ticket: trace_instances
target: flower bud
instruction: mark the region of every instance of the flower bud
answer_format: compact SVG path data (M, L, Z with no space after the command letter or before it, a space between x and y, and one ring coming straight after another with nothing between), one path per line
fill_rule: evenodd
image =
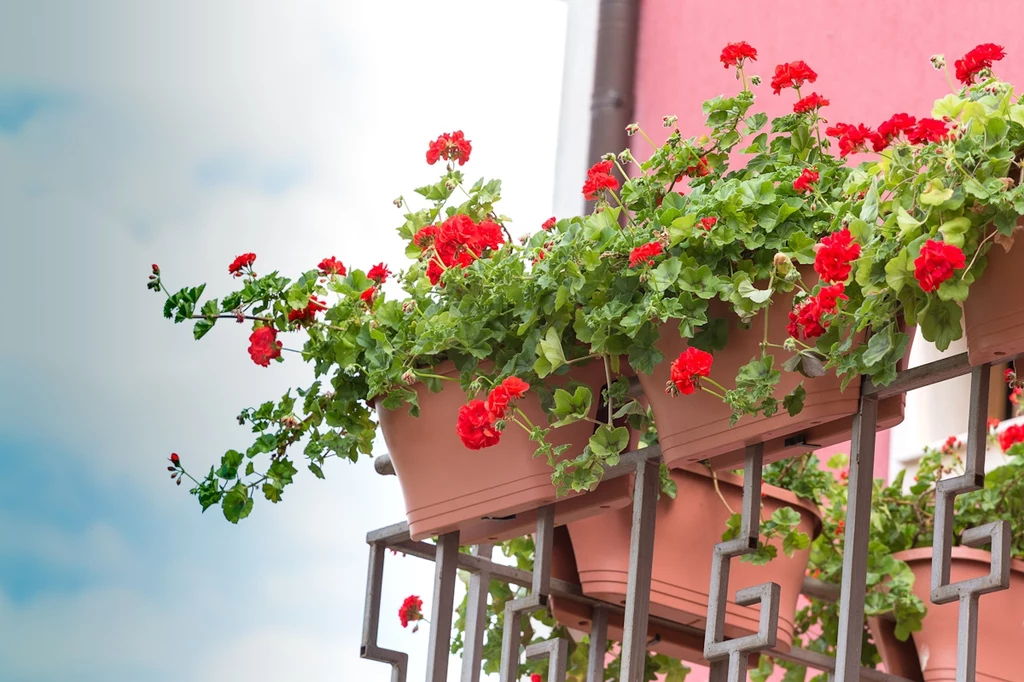
M797 282L800 278L800 272L796 268L792 267L789 271L785 273L784 277L784 281L789 283L793 283Z
M294 429L300 426L301 422L298 418L293 415L287 415L280 420L282 425L288 428Z
M639 124L634 122L627 125L625 129L628 136L632 136L636 134L639 130Z
M178 454L173 452L170 456L169 461L170 461L176 466L180 465L180 458Z
M402 305L402 309L404 313L410 313L416 309L416 305L414 301L410 300L405 300Z
M783 345L784 349L788 351L797 351L796 340L792 337L788 337L784 340Z
M530 237L530 235L526 234L519 236L519 240L522 245L524 245L529 241Z
M670 128L676 125L677 121L677 116L673 115L663 116L663 127Z
M452 180L446 180L445 183L445 187L450 191L454 190L456 186L456 183Z
M634 159L629 149L627 149L623 151L617 156L621 164L626 164L633 161Z
M756 75L752 75L750 79L751 85L755 86L759 86L762 82L760 76Z
M601 159L605 161L614 161L616 157L613 153L607 153L603 155L602 154Z
M154 264L151 265L153 275L158 276L160 275L160 269L158 265L154 263Z
M180 486L182 481L181 477L180 479L179 477L176 482L176 485Z
M937 54L930 57L931 65L937 70L941 70L946 68L946 63L944 55L940 54Z
M786 275L792 267L792 262L789 256L783 253L779 252L773 256L773 264L775 267L777 273L781 275Z
M401 208L404 201L404 197L400 196L393 200L393 203L396 207Z
M417 382L417 378L415 374L412 370L408 370L403 373L401 378L403 383L411 386Z

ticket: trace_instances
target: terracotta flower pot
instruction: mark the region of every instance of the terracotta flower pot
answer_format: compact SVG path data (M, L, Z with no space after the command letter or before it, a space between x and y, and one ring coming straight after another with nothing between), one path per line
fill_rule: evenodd
M890 627L881 627L877 621L871 622L872 633L888 671L900 676L932 682L951 682L955 680L958 634L958 602L936 606L930 602L932 548L918 548L894 554L894 558L906 561L915 576L914 593L925 602L928 610L921 631L914 633L905 643L896 639ZM979 605L977 668L977 682L1015 682L1022 679L1019 647L1024 641L1024 561L1012 560L1010 590L980 596ZM951 581L956 582L989 574L991 557L990 552L961 546L952 549Z
M689 465L671 472L679 490L675 501L663 496L657 508L650 614L702 630L706 622L713 546L720 542L730 513L715 491L713 480L703 467ZM562 578L558 571L566 571L569 580L573 557L584 595L612 603L624 604L626 592L631 518L631 508L627 507L595 518L567 524L572 546L556 545L553 576ZM781 587L778 648L788 651L792 637L796 607L810 552L809 548L786 558L779 546L778 558L761 567L733 559L728 593L734 597L736 590L775 581ZM800 530L813 537L820 528L820 515L815 506L778 487L764 485L763 514L767 516L783 506L790 506L801 514ZM659 635L662 642L651 646L656 650L693 661L702 661L703 640L654 626L649 635ZM725 636L736 637L758 631L759 607L740 607L731 600L727 606ZM552 599L554 615L570 628L586 629L588 609ZM718 477L721 494L734 510L741 508L742 478L723 472Z
M703 391L672 397L665 392L672 363L689 344L680 337L675 321L662 325L657 346L665 358L650 375L639 373L639 380L652 408L664 459L668 465L712 459L714 468L730 468L742 463L744 445L765 442L765 463L848 440L859 401L860 378L855 379L842 391L840 379L832 372L809 380L798 373L783 371L775 393L779 401L802 381L807 394L802 411L792 418L784 408L772 416L743 416L733 427L729 425L731 409L716 396ZM763 333L764 310L756 316L748 329L742 329L735 315L722 302L712 301L709 316L728 319L728 346L715 352L711 376L724 385L730 386L740 367L759 354ZM768 310L770 341L780 344L784 341L793 296L780 297ZM903 421L905 398L901 395L879 401L878 430L890 428ZM780 364L791 355L779 350L775 361Z
M556 500L556 493L546 458L533 458L536 445L522 428L510 423L496 446L476 451L466 448L456 433L457 411L468 400L457 381L445 381L441 392L433 393L422 382L414 387L419 397L420 417L412 417L405 407L391 411L378 404L377 415L403 493L411 537L416 540L460 529L461 543L493 542L527 534L535 528L536 509ZM568 495L557 500L556 523L563 523L629 504L629 482L623 478L606 482L590 493ZM593 423L580 422L552 430L549 440L554 446L569 444L565 457L573 457L581 453L593 431ZM605 381L604 367L592 362L585 366L574 366L566 376L552 377L551 384L566 383L570 378L585 384L598 396ZM519 401L519 406L534 424L548 424L538 397L532 392ZM458 372L452 363L442 363L433 373L458 378ZM597 413L596 399L590 417Z
M969 296L963 304L965 331L970 364L975 366L1024 353L1024 299L1007 293L1015 291L1019 280L1019 262L1015 259L1022 255L1022 250L1007 252L1001 246L995 245L987 252L987 266L981 277L971 285Z

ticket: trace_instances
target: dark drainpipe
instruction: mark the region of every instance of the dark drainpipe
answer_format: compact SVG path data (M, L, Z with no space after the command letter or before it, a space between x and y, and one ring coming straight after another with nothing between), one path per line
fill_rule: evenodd
M639 6L640 0L600 0L594 82L591 110L592 116L588 157L590 165L597 162L603 154L620 152L628 147L628 138L624 128L633 121L635 70L637 53Z

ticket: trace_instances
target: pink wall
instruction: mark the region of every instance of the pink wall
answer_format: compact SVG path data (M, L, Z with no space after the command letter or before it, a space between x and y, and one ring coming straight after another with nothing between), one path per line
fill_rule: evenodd
M642 0L636 88L636 119L656 142L664 138L661 117L676 114L685 137L703 132L702 102L718 94L733 94L739 89L731 70L724 69L717 58L726 42L747 41L759 51L759 60L746 69L763 77L755 109L766 110L770 117L790 112L796 97L791 89L776 97L768 86L775 64L803 59L819 74L817 82L802 89L804 95L816 92L832 100L824 115L832 122L865 123L873 128L896 112L929 117L933 101L951 91L943 75L930 67L929 56L943 53L952 72L953 61L979 43L994 42L1005 47L1009 57L995 66L999 76L1024 88L1024 3L1016 0L933 0L926 2L871 0L817 2L782 0L760 3L735 1ZM878 438L875 477L884 477L888 470L888 432ZM642 160L651 152L639 137L634 139L633 153ZM688 682L706 681L707 670L696 666ZM825 459L835 451L849 452L849 443L822 451Z

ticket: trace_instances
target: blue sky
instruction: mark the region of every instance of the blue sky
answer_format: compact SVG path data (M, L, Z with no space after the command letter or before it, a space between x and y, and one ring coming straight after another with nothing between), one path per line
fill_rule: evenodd
M277 508L264 504L236 528L198 505L166 477L164 458L174 450L196 471L246 440L232 419L240 410L305 382L310 373L297 361L263 370L247 359L245 329L224 325L197 345L188 329L164 322L159 300L144 288L150 262L159 262L171 286L206 281L213 296L231 289L225 266L238 252L255 251L263 267L298 273L330 254L364 268L378 261L403 262L393 198L432 178L422 159L427 142L441 132L462 128L476 147L467 174L503 177L505 213L528 231L550 216L566 7L556 0L517 2L275 3L178 1L173 3L0 1L0 273L6 322L0 345L0 678L6 682L218 679L388 680L387 668L357 659L366 560L365 531L400 519L403 512L396 480L377 477L369 464L331 466L323 483L303 475ZM389 559L384 609L390 614L408 593L429 594L432 568L416 559ZM381 641L411 653L414 679L422 676L424 633L413 635L385 616Z

